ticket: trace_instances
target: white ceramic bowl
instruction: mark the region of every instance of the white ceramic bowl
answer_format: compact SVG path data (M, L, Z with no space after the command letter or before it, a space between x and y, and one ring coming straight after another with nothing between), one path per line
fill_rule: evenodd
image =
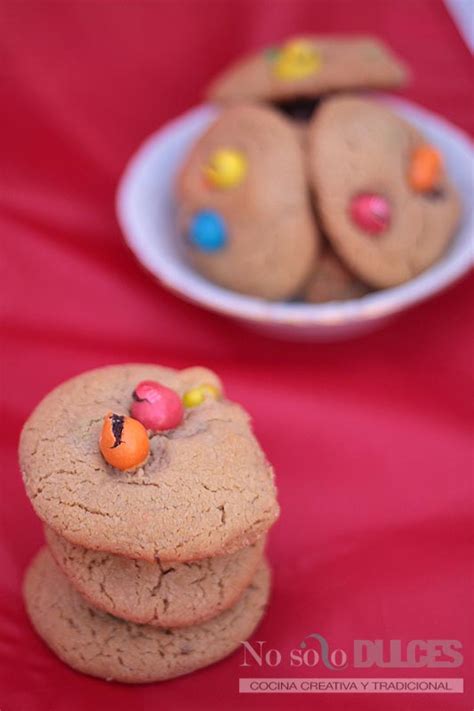
M270 302L236 293L219 287L195 272L187 262L175 226L173 188L177 172L189 149L217 114L216 107L204 105L190 111L162 128L146 140L130 161L121 180L117 194L117 215L127 243L143 266L164 285L180 296L210 310L225 314L267 334L280 338L311 341L336 340L369 331L406 308L435 294L456 280L473 265L474 212L472 203L473 193L473 150L469 138L450 123L424 109L398 98L379 96L379 100L389 103L396 111L421 129L430 141L442 151L450 174L462 196L464 211L461 225L450 247L440 261L419 276L400 286L372 293L356 300L318 304Z

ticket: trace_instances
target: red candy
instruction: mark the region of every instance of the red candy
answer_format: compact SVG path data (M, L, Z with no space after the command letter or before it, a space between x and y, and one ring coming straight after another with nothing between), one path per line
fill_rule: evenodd
M131 413L132 417L139 421L147 429L155 431L167 430L175 428L182 422L184 411L181 399L175 391L154 381L142 381L136 388L133 394L134 402L131 408Z
M382 195L366 193L354 197L350 206L350 215L355 224L364 231L374 235L379 234L386 230L390 223L390 206L387 200Z

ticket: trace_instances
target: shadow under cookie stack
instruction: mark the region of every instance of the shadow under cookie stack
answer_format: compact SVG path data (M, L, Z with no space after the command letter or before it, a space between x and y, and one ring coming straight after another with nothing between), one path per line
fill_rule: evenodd
M278 515L273 473L250 428L248 416L242 408L224 398L221 383L213 372L200 367L179 371L149 365L111 366L86 373L59 386L42 401L24 426L20 444L20 461L26 489L34 508L44 522L47 545L32 562L25 577L24 594L27 611L38 634L63 661L79 671L109 680L138 683L169 679L206 666L227 656L252 634L261 619L269 597L270 575L263 554L266 534Z

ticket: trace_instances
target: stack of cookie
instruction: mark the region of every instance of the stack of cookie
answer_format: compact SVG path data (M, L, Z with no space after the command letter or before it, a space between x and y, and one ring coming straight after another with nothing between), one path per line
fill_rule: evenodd
M230 290L274 301L299 300L314 303L355 299L375 290L400 285L430 267L446 251L460 218L459 200L436 147L386 102L352 94L358 90L398 87L405 83L408 73L403 63L384 45L373 38L305 36L296 38L237 61L213 81L207 96L219 106L218 114L192 147L181 168L176 187L179 228L190 263L208 279Z
M132 683L164 680L199 669L228 655L254 631L262 616L269 596L269 569L263 557L265 535L278 516L273 473L250 429L247 413L223 396L221 384L213 372L200 367L177 371L156 366L128 365L109 367L86 373L58 387L43 400L25 425L20 442L20 459L26 490L37 513L44 522L48 547L40 551L26 574L24 592L27 611L37 632L62 660L77 670L99 677Z

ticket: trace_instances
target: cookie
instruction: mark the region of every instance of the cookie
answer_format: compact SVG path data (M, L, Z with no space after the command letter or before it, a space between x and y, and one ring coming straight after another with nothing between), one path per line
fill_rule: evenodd
M406 67L383 43L373 37L349 37L303 36L290 39L278 46L271 47L238 61L217 77L208 90L208 97L214 101L224 103L247 101L281 101L300 98L315 98L325 93L354 89L375 89L401 86L406 82L408 74Z
M340 301L358 298L369 292L368 288L347 269L331 248L325 247L320 259L305 287L304 296L305 301L312 303L321 303L333 301Z
M187 563L166 564L132 560L124 557L90 550L70 543L46 526L46 540L55 561L71 583L87 601L93 607L130 621L157 626L178 628L200 623L215 616L235 604L251 581L261 560L264 544L264 539L233 554Z
M323 230L337 254L349 269L370 286L384 288L403 283L426 269L440 257L448 245L458 223L460 212L459 200L443 169L441 156L416 129L397 115L386 105L378 101L352 96L328 98L322 105L308 127L308 168Z
M306 181L304 161L299 138L290 121L272 110L264 107L243 105L224 110L190 152L181 171L177 185L177 197L180 226L189 258L194 267L208 279L230 290L270 300L283 300L291 297L299 291L310 273L311 266L317 255L319 236L313 219Z
M129 683L144 683L170 679L210 665L229 655L247 638L251 635L263 616L268 598L270 583L268 566L262 563L248 589L236 605L206 623L176 630L160 628L128 622L91 608L67 580L56 565L47 549L43 549L34 560L27 572L24 584L24 596L28 614L37 633L60 659L76 670L99 678Z
M72 543L88 548L153 562L185 562L232 553L257 541L276 520L278 513L272 469L252 433L248 416L243 409L225 398L217 375L203 367L179 371L152 365L134 365L106 366L80 375L55 388L38 406L25 425L20 440L20 464L27 492L39 517L59 534ZM122 471L110 465L101 454L104 428L111 427L116 441L109 450L130 448L132 441L123 436L125 430L134 436L134 431L121 426L120 416L127 415L137 402L148 404L134 392L138 385L148 381L157 382L174 391L191 406L184 409L182 422L174 429L148 433L150 450L145 464L136 470Z

